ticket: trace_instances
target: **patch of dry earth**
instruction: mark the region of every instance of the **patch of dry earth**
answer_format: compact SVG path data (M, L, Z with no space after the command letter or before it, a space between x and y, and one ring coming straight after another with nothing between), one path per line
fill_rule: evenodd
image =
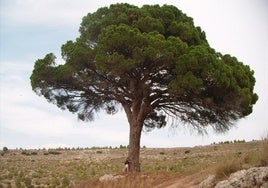
M204 173L200 172L202 173L197 173L189 175L183 175L183 176L172 179L154 187L152 188L186 188L184 187L191 188L198 188L199 183L203 180L207 173Z

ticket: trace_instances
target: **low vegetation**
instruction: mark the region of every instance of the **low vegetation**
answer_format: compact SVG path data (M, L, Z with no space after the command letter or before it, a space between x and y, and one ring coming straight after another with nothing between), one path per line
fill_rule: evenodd
M190 148L175 148L163 149L141 148L141 157L142 173L127 175L123 173L124 161L127 156L127 148L123 147L113 149L109 147L105 148L75 149L39 150L14 150L8 149L5 154L0 156L0 187L71 187L76 186L81 187L115 187L120 188L121 184L125 187L152 187L172 179L195 174L198 174L197 183L209 174L216 174L217 180L225 179L233 172L255 166L268 166L268 140L244 143L246 142L223 144L215 144L208 146L201 146ZM106 174L122 175L124 177L111 182L100 182L98 178Z
M232 173L242 169L247 169L254 166L268 166L268 140L264 140L261 142L259 142L260 145L254 149L247 152L242 152L240 149L236 154L232 155L228 155L221 160L221 161L217 163L215 173L218 180L226 179Z

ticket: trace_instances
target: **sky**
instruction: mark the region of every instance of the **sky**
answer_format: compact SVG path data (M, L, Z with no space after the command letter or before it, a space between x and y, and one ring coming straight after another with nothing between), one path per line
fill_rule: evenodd
M258 102L254 106L253 113L237 122L227 133L218 134L209 129L207 135L200 135L189 127L181 126L176 128L168 126L162 129L158 129L148 133L142 132L141 146L152 147L190 147L210 144L214 142L236 140L258 140L268 135L268 44L268 1L264 0L180 0L176 1L166 0L150 0L146 1L134 0L119 1L115 0L100 0L96 1L74 0L0 0L0 150L5 146L9 148L37 148L111 146L128 145L129 128L125 113L121 111L115 115L99 114L94 122L83 122L78 120L76 115L66 111L62 111L54 105L47 102L44 97L37 96L31 89L29 78L33 69L34 63L38 58L42 58L48 53L53 52L58 58L58 63L62 63L60 47L68 40L75 40L79 35L78 29L82 19L88 13L94 13L98 8L117 3L124 2L139 6L146 4L173 5L194 19L195 25L201 27L205 32L211 47L223 54L230 54L254 70L256 80L255 91L259 96Z

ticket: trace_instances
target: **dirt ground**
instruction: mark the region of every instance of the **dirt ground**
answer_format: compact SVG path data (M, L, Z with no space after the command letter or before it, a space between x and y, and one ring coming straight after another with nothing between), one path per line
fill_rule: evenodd
M191 188L198 188L199 183L206 177L201 175L203 174L197 173L190 175L186 175L179 177L175 178L171 180L166 181L161 184L154 187L152 188L186 188L184 187Z

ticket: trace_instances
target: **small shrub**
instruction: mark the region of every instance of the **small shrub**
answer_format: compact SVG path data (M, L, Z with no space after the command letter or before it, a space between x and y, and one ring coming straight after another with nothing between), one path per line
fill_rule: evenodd
M187 150L183 153L187 154L190 153L190 150Z
M29 156L32 155L37 155L37 152L33 151L35 152L29 152L25 150L24 150L20 153L23 155Z
M98 154L102 154L103 152L98 150L96 153Z
M48 154L57 155L61 154L61 152L54 150L50 150L49 149Z
M161 152L158 154L162 155L165 155L165 152Z
M27 155L25 156L31 155L25 150L24 150L20 153L23 155Z
M120 149L124 149L128 147L126 146L120 145L119 147Z
M155 170L159 170L158 171L162 169L162 167L158 165L155 167Z
M6 152L8 151L8 148L7 147L3 147L3 151Z
M37 155L37 152L31 152L31 155Z
M178 172L178 166L176 165L177 166L173 166L169 167L168 171L175 173Z

